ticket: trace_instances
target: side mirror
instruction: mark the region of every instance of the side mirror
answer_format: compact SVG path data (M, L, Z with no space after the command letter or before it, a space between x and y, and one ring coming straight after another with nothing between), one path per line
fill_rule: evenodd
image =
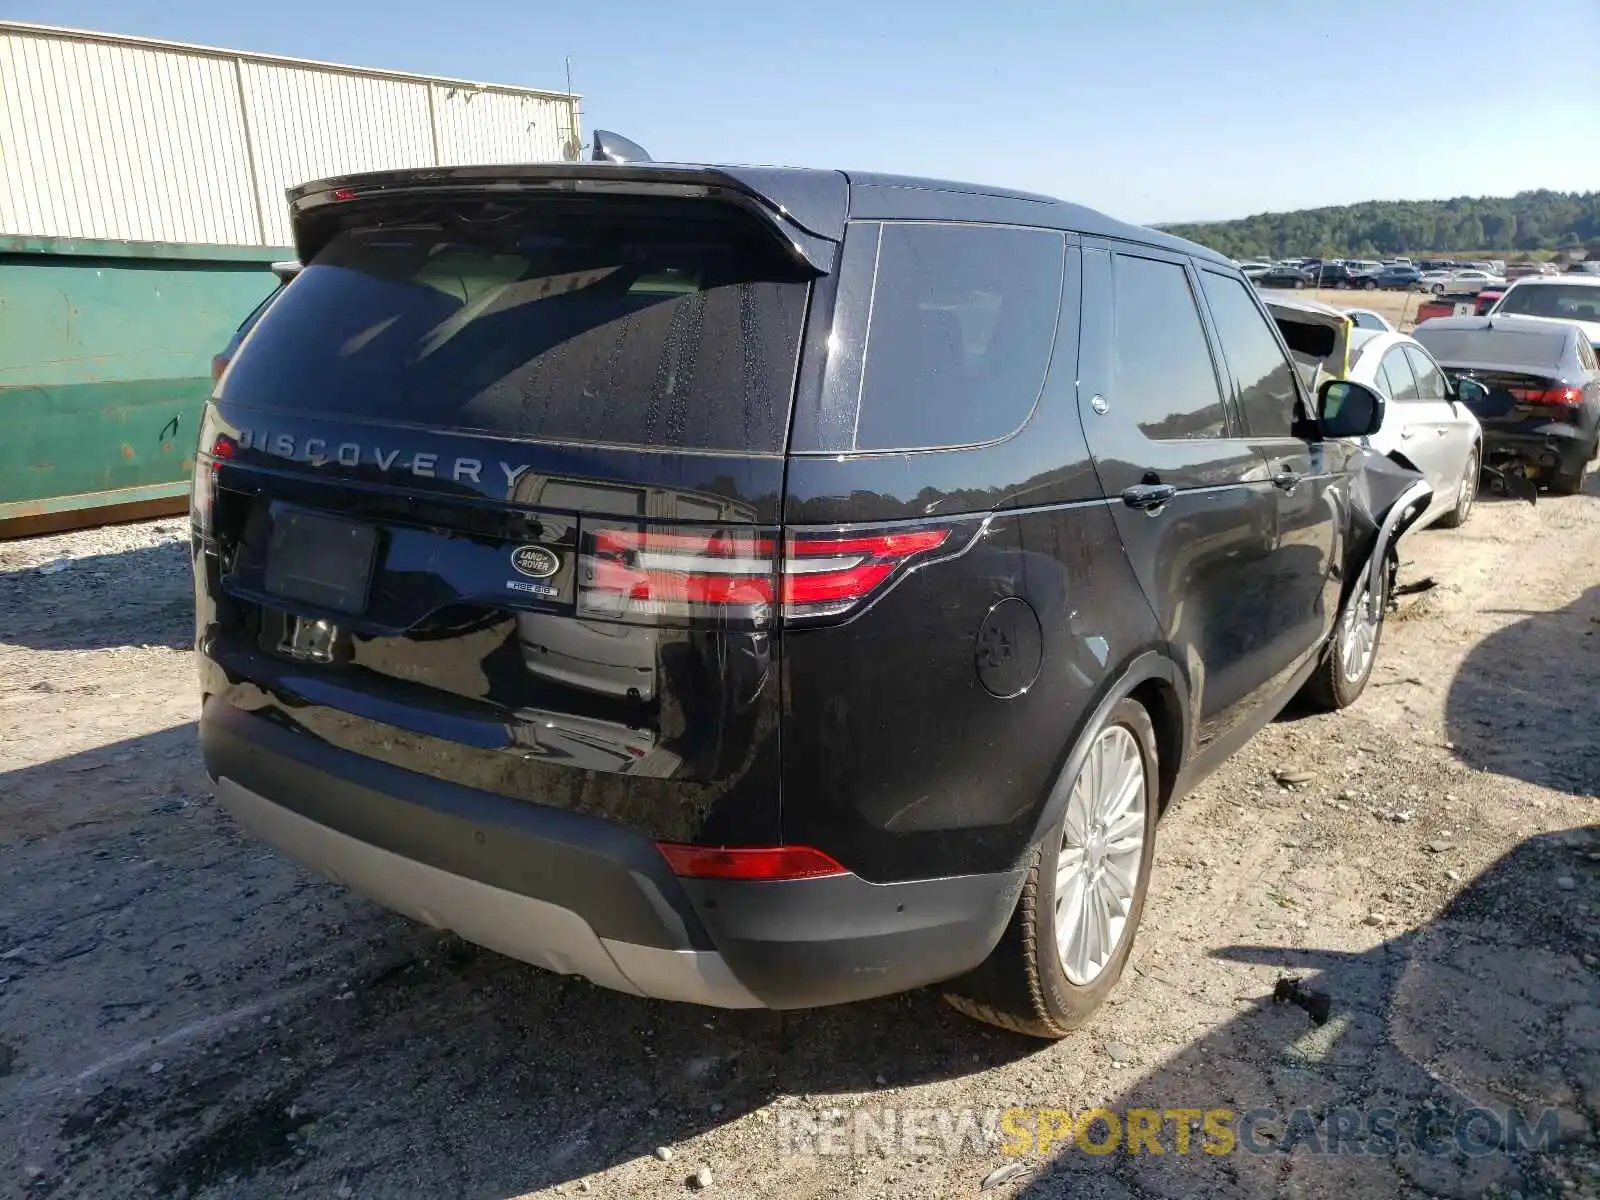
M1321 432L1324 437L1358 437L1372 434L1380 429L1384 418L1386 402L1378 393L1364 385L1346 380L1329 380L1321 386L1318 393L1318 413Z
M1474 379L1468 378L1463 378L1456 381L1455 395L1458 400L1470 406L1482 404L1488 401L1490 397L1490 392L1486 385Z

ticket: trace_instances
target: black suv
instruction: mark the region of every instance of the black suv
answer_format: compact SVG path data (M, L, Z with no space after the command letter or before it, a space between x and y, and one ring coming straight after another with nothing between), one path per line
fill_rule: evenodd
M520 959L630 993L727 1007L823 1006L938 983L963 1011L1017 1030L1058 1037L1093 1010L1118 980L1142 912L1159 813L1302 690L1329 707L1353 701L1370 674L1390 575L1364 566L1387 531L1356 522L1350 502L1356 436L1382 420L1372 392L1335 383L1315 416L1277 328L1238 269L1204 248L1052 199L982 187L867 174L616 162L396 171L307 184L290 195L300 274L250 331L208 406L194 478L194 545L204 758L222 803L249 829L308 866L399 911Z

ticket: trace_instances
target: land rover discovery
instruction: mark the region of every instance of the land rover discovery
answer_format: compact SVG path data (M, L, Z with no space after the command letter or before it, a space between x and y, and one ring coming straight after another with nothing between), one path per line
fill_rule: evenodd
M969 1014L1042 1037L1063 1035L1115 986L1140 924L1160 813L1301 691L1330 708L1359 696L1373 666L1390 575L1374 565L1391 530L1357 520L1349 487L1360 435L1381 421L1381 400L1344 382L1308 395L1252 285L1220 254L1065 202L993 188L836 171L671 166L632 161L398 171L332 179L290 193L300 274L243 339L208 406L195 467L193 517L203 755L220 800L249 830L315 870L398 911L524 961L632 994L727 1007L821 1006L936 984Z

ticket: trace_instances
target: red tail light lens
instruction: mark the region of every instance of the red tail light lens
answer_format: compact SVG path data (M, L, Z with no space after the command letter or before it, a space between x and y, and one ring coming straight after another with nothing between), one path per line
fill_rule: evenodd
M830 856L812 847L795 846L745 848L715 848L663 842L658 847L675 874L687 878L771 881L826 877L847 874L846 869Z
M220 460L232 459L238 447L232 438L219 434L213 440L208 452L203 449L196 452L191 483L191 522L194 529L205 537L211 535L218 482L217 477Z
M1525 403L1565 407L1581 407L1583 396L1581 389L1573 388L1555 388L1553 389L1511 389L1512 396L1517 400Z
M655 530L631 526L585 526L579 562L577 614L583 616L650 623L660 620L703 617L743 621L758 627L770 624L776 591L776 536L769 531L720 528Z
M579 617L650 624L668 621L712 619L766 629L780 612L785 621L798 622L842 616L856 609L903 571L946 548L954 536L950 528L885 531L791 531L783 541L782 561L778 557L779 536L775 530L752 527L661 527L606 522L584 525L581 532L576 612Z
M914 560L933 553L950 541L949 528L861 534L791 533L785 543L781 595L785 620L835 616L847 613Z

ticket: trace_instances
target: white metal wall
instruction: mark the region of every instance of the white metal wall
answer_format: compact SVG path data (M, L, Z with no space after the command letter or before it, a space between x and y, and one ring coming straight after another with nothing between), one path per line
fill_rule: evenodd
M574 157L581 134L575 96L398 74L0 22L0 234L193 243L286 245L290 237L284 189L309 180L359 171L432 165L542 161Z

